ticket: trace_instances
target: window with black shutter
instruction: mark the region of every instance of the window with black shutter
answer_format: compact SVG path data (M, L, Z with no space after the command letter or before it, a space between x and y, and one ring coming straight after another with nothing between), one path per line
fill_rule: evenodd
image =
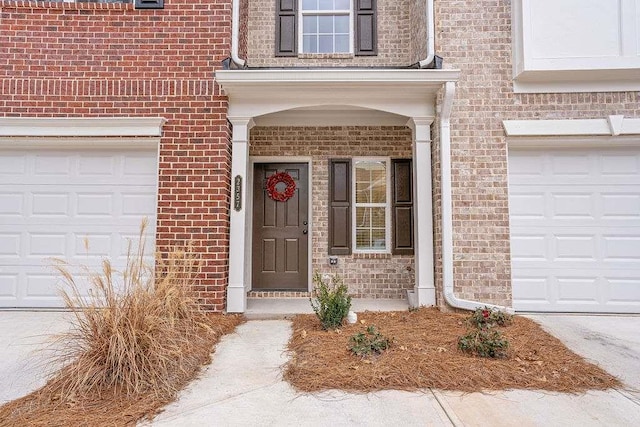
M351 53L357 56L366 56L377 55L377 21L376 0L308 0L303 0L298 6L298 0L276 0L275 51L275 56L296 56L300 53L321 54L330 54Z

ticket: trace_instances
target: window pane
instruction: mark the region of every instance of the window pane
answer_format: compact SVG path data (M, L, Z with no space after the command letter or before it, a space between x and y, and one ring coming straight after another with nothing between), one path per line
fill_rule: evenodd
M319 31L317 32L322 33L329 34L333 33L333 17L331 16L319 16L318 18L319 26L318 24Z
M319 0L319 7L318 5L319 10L333 10L333 0Z
M340 16L335 16L335 30L336 34L349 34L349 16L347 15L338 15Z
M370 208L371 222L371 228L380 228L384 229L386 224L385 211L384 206L379 208Z
M317 51L317 36L304 35L303 38L303 52L308 53L316 53Z
M370 228L371 221L370 220L371 217L370 212L370 208L357 207L356 210L356 228Z
M349 51L349 39L348 35L341 35L335 37L335 52L348 53Z
M317 33L317 16L304 16L303 19L303 34Z
M381 250L385 249L386 245L385 234L385 230L372 230L372 245L374 249L378 249Z
M359 249L371 249L371 241L370 234L368 230L358 230L360 229L356 230L356 248Z
M333 51L333 37L330 35L321 35L320 37L319 35L318 53L332 53Z
M303 10L317 10L317 0L303 0L302 5Z
M350 8L350 0L335 0L335 9L338 10L349 10Z

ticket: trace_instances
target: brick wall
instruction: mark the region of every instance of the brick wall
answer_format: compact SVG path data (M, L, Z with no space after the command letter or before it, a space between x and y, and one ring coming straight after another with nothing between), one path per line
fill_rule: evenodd
M231 0L167 0L164 10L134 10L131 4L60 3L0 0L0 116L54 117L162 116L167 119L160 145L159 202L157 222L157 245L163 252L192 240L204 258L203 271L195 288L205 309L217 310L224 309L228 259L228 222L230 157L229 128L226 119L227 102L213 81L213 72L230 52Z
M345 280L353 297L384 298L405 298L405 290L414 288L414 256L394 256L387 254L354 254L346 256L339 256L339 266L328 266L328 158L367 156L386 156L394 158L411 158L412 138L411 130L405 127L256 127L251 130L250 143L250 156L280 156L284 158L294 156L310 156L312 160L311 176L312 184L312 270L330 274L339 273Z
M512 84L511 17L511 2L507 0L437 0L436 5L436 52L444 58L445 68L460 68L462 74L456 93L451 125L454 228L454 258L455 290L460 297L511 305L509 229L508 224L507 147L501 121L505 119L600 118L614 113L637 118L640 114L640 94L636 92L549 94L514 94ZM438 140L437 129L435 133L434 156L435 165L434 176L436 219L436 259L440 259L440 236ZM441 289L441 266L437 265L438 285Z
M378 16L378 56L355 56L348 54L325 55L319 54L307 54L296 57L275 57L275 28L276 0L251 0L248 6L248 65L252 67L313 66L329 66L333 67L348 66L406 66L411 64L412 59L416 56L411 50L415 47L411 39L412 33L410 16L412 0L377 0Z

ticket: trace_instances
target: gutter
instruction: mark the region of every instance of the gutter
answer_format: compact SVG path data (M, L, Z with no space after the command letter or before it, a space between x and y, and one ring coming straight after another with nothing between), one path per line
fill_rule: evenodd
M470 310L487 307L513 314L514 308L483 303L478 301L467 300L458 298L454 292L453 253L452 197L451 172L451 144L450 121L455 91L455 84L452 80L444 83L444 94L441 106L440 117L440 136L441 184L442 192L441 196L442 258L444 298L447 304L455 308Z
M428 68L433 61L435 56L435 29L434 6L434 0L426 0L426 23L428 28L427 31L427 55L424 59L419 61L418 64L419 68Z
M232 29L231 52L231 61L236 64L240 68L244 68L246 64L245 60L239 57L239 32L240 10L240 0L233 0L232 5Z

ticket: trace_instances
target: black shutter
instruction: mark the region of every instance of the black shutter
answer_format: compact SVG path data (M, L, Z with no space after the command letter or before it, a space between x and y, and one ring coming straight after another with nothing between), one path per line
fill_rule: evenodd
M138 9L163 9L164 7L164 0L135 0L135 8Z
M404 255L410 255L414 254L413 189L413 184L412 179L413 175L411 159L394 159L392 163L392 250L393 254Z
M329 255L347 255L351 253L351 161L348 159L332 159L329 165L329 224L328 249Z
M377 25L376 0L355 0L355 56L368 56L377 55Z
M276 35L275 39L276 49L275 56L297 56L297 0L276 0Z

